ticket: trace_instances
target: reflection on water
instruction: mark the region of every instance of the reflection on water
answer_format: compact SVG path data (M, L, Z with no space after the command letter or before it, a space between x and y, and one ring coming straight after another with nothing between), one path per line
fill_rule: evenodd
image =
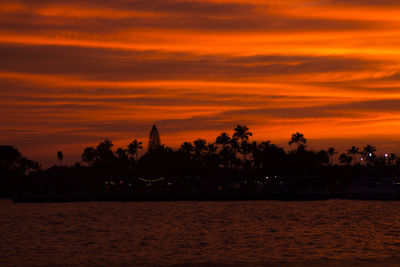
M13 204L8 200L0 200L0 207L0 265L38 265L71 264L94 265L178 264L193 263L235 264L271 263L276 264L299 263L319 265L323 263L363 263L367 259L369 263L381 264L383 260L395 266L400 250L400 202L394 202L334 200L309 202L252 201L234 202L93 202L69 203Z

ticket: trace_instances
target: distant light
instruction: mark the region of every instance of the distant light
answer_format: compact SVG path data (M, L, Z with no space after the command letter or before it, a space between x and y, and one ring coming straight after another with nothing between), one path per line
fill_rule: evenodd
M370 158L372 155L372 153L369 153Z
M388 156L389 155L385 153L384 155L387 159Z
M361 161L363 161L363 158L360 158Z

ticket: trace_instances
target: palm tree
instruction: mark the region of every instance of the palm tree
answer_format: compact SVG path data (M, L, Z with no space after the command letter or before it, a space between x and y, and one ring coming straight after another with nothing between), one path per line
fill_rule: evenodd
M243 160L245 164L247 160L247 154L249 154L251 152L252 148L252 144L249 143L245 140L240 143L240 151L243 155Z
M359 150L359 148L355 146L353 146L348 150L347 154L352 156L352 157L354 161L354 166L356 166L357 162L356 157L357 159L357 155L361 153Z
M136 163L138 160L138 151L139 149L143 149L142 142L138 142L137 139L133 140L128 146L128 153L133 157L134 154L136 157Z
M230 136L225 132L221 133L216 139L216 144L222 145L223 148L225 148L225 146L229 144L231 140Z
M231 144L232 148L236 151L238 151L243 154L243 159L245 163L246 161L246 155L251 152L250 151L250 147L248 142L249 138L252 134L249 130L247 126L241 125L237 125L237 126L234 130L233 139L232 137ZM239 144L238 140L242 141Z
M216 144L212 143L207 144L205 151L206 150L207 152L206 157L207 161L207 165L212 168L213 167L219 167L218 154L214 153L217 151L217 147Z
M202 152L206 150L206 140L202 139L198 138L200 139L198 139L194 141L193 142L195 150L196 161L200 163L202 162L204 156Z
M351 163L353 159L353 157L345 154L343 152L339 157L339 162L342 164L348 165L348 167Z
M206 149L206 140L202 139L198 138L200 139L198 139L193 142L194 144L195 150L197 155L201 154L202 151Z
M222 149L219 153L220 158L221 162L222 163L224 167L231 166L235 162L236 158L236 154L232 148L233 147L227 146L226 147Z
M96 149L96 153L101 163L103 163L103 164L112 162L112 160L116 157L111 149L113 146L112 141L108 139L106 139L102 142L100 142Z
M236 139L240 139L242 141L246 140L247 141L249 140L249 136L253 136L252 135L251 131L250 133L248 127L243 125L244 126L238 125L237 126L234 130L233 138Z
M291 145L295 143L297 147L297 150L298 152L301 144L305 145L307 140L306 139L302 133L297 132L293 134L292 133L291 139L288 144Z
M333 165L333 156L338 153L335 149L336 148L330 147L329 147L327 151L328 154L330 158L330 164L332 168Z
M368 144L368 145L364 147L362 152L361 153L364 159L365 158L366 160L366 162L369 166L375 158L375 156L374 152L376 152L376 148Z
M62 151L58 151L57 153L57 157L60 163L60 167L62 164L63 156L63 152Z

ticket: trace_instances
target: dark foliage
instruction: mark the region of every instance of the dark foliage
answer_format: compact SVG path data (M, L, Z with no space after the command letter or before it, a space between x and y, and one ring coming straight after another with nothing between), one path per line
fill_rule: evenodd
M326 150L314 151L306 149L304 135L297 132L292 135L289 144L296 144L296 149L289 152L269 141L258 142L250 141L252 134L246 126L238 125L231 136L227 133L222 133L215 139L215 143L208 143L203 139L197 139L192 142L185 141L177 151L161 144L158 130L154 124L149 139L149 150L139 158L139 152L142 148L142 143L135 139L127 147L114 149L112 141L107 139L95 146L85 148L82 155L82 166L79 162L73 166L61 166L63 156L61 151L57 153L60 164L41 172L39 164L24 157L14 148L9 146L0 146L1 180L1 195L8 196L15 194L58 194L81 195L130 195L164 193L178 194L189 193L216 194L230 192L254 192L261 185L268 184L272 185L293 180L283 177L321 177L322 181L335 188L348 186L352 177L378 176L397 177L400 173L400 164L395 154L386 154L380 157L376 155L376 149L369 144L361 150L354 146L335 159L337 152L332 146Z

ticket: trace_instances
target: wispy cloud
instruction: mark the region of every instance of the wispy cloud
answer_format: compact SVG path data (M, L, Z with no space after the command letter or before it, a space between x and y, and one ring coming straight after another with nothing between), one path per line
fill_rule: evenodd
M93 145L103 137L112 137L122 146L132 138L146 138L148 129L154 122L158 124L165 143L175 146L182 140L200 136L210 139L220 131L230 130L238 123L248 124L258 139L285 140L293 131L302 130L308 137L320 140L370 140L372 135L380 144L386 139L395 149L400 132L400 53L399 47L400 5L398 1L324 0L302 1L217 0L197 1L167 0L145 1L66 0L10 1L0 2L0 112L7 115L0 117L0 142L18 145L34 158L49 159L58 148L77 156L85 145Z

